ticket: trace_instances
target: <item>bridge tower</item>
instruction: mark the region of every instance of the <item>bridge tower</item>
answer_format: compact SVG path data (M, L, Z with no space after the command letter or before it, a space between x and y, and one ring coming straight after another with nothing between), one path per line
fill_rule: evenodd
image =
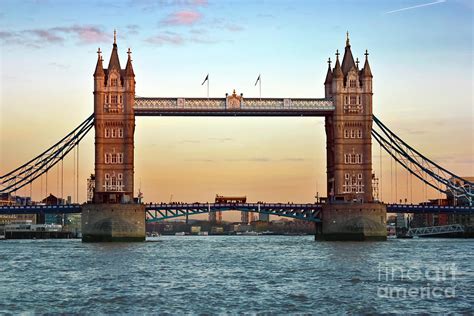
M372 119L372 75L366 49L364 67L360 69L358 59L354 60L351 49L349 34L347 34L345 50L341 65L339 58L339 54L337 50L335 65L332 69L330 59L325 82L325 97L332 100L336 110L324 119L327 138L327 192L329 199L329 203L323 207L323 231L326 230L326 239L366 239L370 237L383 240L386 236L385 221L385 210L383 206L373 202L372 179L372 158L371 141Z
M131 53L129 48L127 63L125 69L121 69L119 58L115 31L114 34L114 41L109 63L107 69L103 69L102 58L100 51L94 75L94 102L95 124L95 180L94 203L127 203L133 200L134 180L134 139L135 119L134 115L135 77L131 61Z
M134 111L135 89L135 77L132 65L130 48L128 52L128 57L125 69L121 69L115 32L114 30L114 41L108 67L104 69L100 48L94 75L94 105L95 127L95 185L93 197L93 203L86 205L83 209L82 221L83 241L141 241L145 239L145 209L143 205L134 203L133 195L134 189L134 141L135 119Z
M331 98L335 106L335 110L332 116L326 117L327 148L327 159L328 197L334 200L369 202L373 201L372 192L372 163L371 140L372 118L372 74L369 64L367 50L365 54L365 62L363 68L359 70L359 60L354 61L348 35L347 36L345 50L341 66L339 59L339 51L336 52L336 58L335 67L331 70L330 61L325 83L325 90L326 98Z

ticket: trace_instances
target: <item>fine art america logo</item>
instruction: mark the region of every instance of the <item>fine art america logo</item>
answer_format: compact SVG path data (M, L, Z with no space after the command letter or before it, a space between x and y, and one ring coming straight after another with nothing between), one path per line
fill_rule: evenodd
M440 298L451 298L455 297L456 264L435 264L423 266L414 266L410 267L399 265L386 263L378 265L378 280L380 284L377 288L377 295L381 298L392 298L396 299L405 298L433 299Z

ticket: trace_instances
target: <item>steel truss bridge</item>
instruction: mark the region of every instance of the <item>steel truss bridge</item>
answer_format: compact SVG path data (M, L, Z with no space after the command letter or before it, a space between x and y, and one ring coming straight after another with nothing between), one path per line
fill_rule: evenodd
M135 97L134 116L171 116L175 115L204 116L323 116L334 112L334 106L331 100L325 99L283 99L269 98L261 99L253 98L245 99L234 94L230 97L224 98L149 98ZM416 150L401 139L377 118L373 115L373 123L372 136L391 157L411 174L437 191L454 196L457 199L464 199L470 207L468 209L471 213L474 200L473 183L458 176L437 164ZM0 194L11 194L31 183L64 159L69 152L77 146L94 125L94 115L91 115L76 128L55 144L39 155L12 171L0 176ZM234 209L245 211L259 212L314 221L315 211L308 213L309 209L316 209L316 204L310 204L295 210L295 206L272 206L264 204L259 205L250 203L245 205L234 205ZM407 212L411 213L420 211L425 212L465 212L466 208L434 206L430 208L426 206L413 206L390 204L387 211ZM159 213L156 207L148 210L157 212L153 218L181 217L185 208L168 205L159 211L176 212L172 215ZM214 210L228 210L229 206L200 205L187 208L188 215L205 213ZM62 213L77 209L63 206L39 207L45 211L61 210ZM0 212L8 213L10 208L1 207ZM18 210L29 208L21 206ZM32 206L30 210L38 209Z
M463 233L465 231L463 226L459 224L452 224L454 225L434 226L430 227L426 227L412 228L408 230L407 235L410 236L423 236L438 235L442 234Z
M146 204L146 222L157 222L169 219L184 217L218 211L242 211L267 214L303 220L313 222L320 222L320 213L322 209L322 204L293 204L271 203L183 203L179 204L171 203L160 203L156 204ZM82 205L78 204L70 204L68 205L37 205L15 206L4 206L0 207L0 215L17 214L73 214L82 212ZM423 214L427 213L436 214L474 214L474 207L470 206L463 207L404 204L387 204L387 213L406 213Z

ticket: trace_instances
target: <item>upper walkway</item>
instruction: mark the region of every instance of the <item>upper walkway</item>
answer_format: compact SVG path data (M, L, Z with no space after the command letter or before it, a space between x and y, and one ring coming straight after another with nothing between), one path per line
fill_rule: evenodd
M331 114L335 108L332 101L328 99L308 99L298 98L294 99L286 98L244 98L240 96L233 95L226 98L155 98L135 97L134 111L136 116L323 116Z

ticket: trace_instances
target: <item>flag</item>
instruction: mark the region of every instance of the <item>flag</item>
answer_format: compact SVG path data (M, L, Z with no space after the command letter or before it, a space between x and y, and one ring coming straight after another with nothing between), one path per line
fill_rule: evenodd
M261 79L260 78L260 77L260 73L255 83L255 87L257 84Z
M209 80L209 74L207 74L207 75L202 83L202 85L207 81Z

